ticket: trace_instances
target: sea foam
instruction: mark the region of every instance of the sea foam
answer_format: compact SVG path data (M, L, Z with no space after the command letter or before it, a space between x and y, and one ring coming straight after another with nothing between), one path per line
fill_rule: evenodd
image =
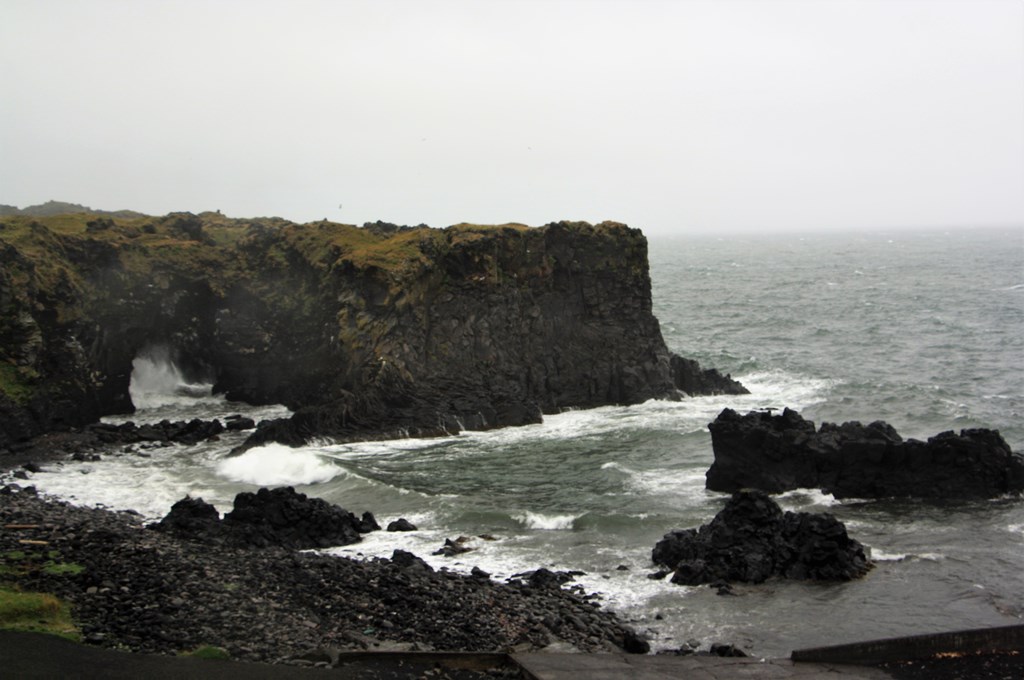
M341 468L325 460L315 452L307 449L296 449L280 444L274 443L254 448L238 456L227 458L216 464L215 469L217 474L232 481L270 487L296 485L306 485L328 482L343 472Z

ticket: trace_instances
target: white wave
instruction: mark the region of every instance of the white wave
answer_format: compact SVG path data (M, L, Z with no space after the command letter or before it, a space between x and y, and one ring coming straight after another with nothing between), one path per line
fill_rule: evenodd
M483 431L468 431L452 437L416 439L404 439L316 446L320 453L338 460L353 460L384 457L401 457L413 451L432 449L431 454L444 459L459 458L472 455L475 448L463 444L506 447L546 441L564 441L585 437L598 437L629 430L648 431L654 429L672 431L681 434L705 431L708 423L727 407L743 410L787 406L798 409L824 401L829 391L838 383L834 380L809 378L777 370L754 373L737 378L751 390L751 395L720 395L685 398L679 401L653 400L631 406L608 406L582 410L573 410L545 416L543 423Z
M314 446L322 453L338 460L356 460L366 458L375 458L393 456L401 456L412 451L444 446L457 439L457 436L434 438L411 438L338 444L324 443Z
M679 470L655 469L644 471L634 471L623 468L630 476L627 483L627 488L635 493L646 496L666 496L683 497L689 499L703 499L705 496L706 468Z
M880 549L872 547L870 550L871 558L875 561L889 561L898 562L908 559L909 555L905 553L890 553Z
M549 515L527 511L512 516L515 520L527 528L548 531L571 530L575 522L582 515L563 514L565 515Z
M1024 524L1011 524L1006 527L1007 531L1013 533L1020 534L1024 535Z
M828 394L840 381L824 378L814 378L795 375L779 369L756 372L738 378L751 393L746 399L777 407L787 406L798 410L824 401Z
M167 405L178 404L192 400L211 397L212 385L203 383L191 383L185 380L177 366L167 358L165 351L160 353L153 353L135 358L132 363L133 368L130 380L129 392L133 405L138 409L156 408Z
M781 507L787 510L801 510L811 507L829 507L842 505L842 501L838 500L831 494L825 493L816 489L799 489L789 491L779 495L776 499Z
M306 485L327 482L342 473L342 469L330 462L326 461L314 451L307 449L295 449L279 444L269 444L264 446L253 448L238 456L224 459L215 465L215 470L218 475L232 481L270 487L296 485Z
M114 510L132 510L139 513L146 521L156 521L163 517L174 503L186 496L201 497L223 509L216 501L223 499L192 469L173 469L162 464L154 452L154 458L145 459L129 456L117 458L109 457L99 463L71 462L32 477L32 482L41 493L59 497L75 505L106 508ZM176 446L161 451L169 456L182 452Z

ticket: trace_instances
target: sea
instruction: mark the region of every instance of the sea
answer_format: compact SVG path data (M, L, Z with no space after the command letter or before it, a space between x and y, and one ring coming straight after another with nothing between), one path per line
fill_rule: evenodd
M786 510L832 513L869 549L877 566L866 577L847 583L773 582L735 586L733 595L652 579L651 549L666 532L708 523L728 498L703 487L713 456L707 424L723 411L791 407L817 423L886 420L906 438L925 439L942 431L979 427L997 428L1015 451L1024 451L1024 228L763 235L685 235L649 238L654 311L670 350L740 379L751 395L699 397L565 412L545 417L543 424L437 438L346 444L319 441L294 449L272 444L229 456L244 434L192 446L135 447L104 456L101 462L69 462L31 478L39 490L80 504L136 511L155 521L184 495L199 496L226 512L237 492L288 485L357 513L370 509L382 524L404 516L419 528L411 533L369 533L360 543L323 552L356 559L387 557L397 548L414 552L437 567L468 573L475 565L500 580L537 567L582 572L576 582L649 638L655 651L730 642L758 657L784 657L795 649L897 636L1022 623L1024 615L1024 500L1009 497L960 503L833 498L816 490L795 491L776 497ZM135 363L131 393L138 411L110 422L221 417L239 412L259 419L287 415L283 407L250 407L210 395L208 386L188 386L167 359L140 356ZM468 537L469 552L450 558L431 554L457 537Z

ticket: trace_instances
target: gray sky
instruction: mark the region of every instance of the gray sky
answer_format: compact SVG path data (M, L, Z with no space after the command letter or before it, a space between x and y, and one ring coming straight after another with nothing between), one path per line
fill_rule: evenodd
M232 216L278 215L292 220L383 221L441 226L463 221L545 223L557 219L620 220L650 232L858 229L1024 223L1024 3L1019 0L899 0L535 1L204 1L0 0L0 202L23 206L53 198L109 209L129 208L154 213L219 209Z

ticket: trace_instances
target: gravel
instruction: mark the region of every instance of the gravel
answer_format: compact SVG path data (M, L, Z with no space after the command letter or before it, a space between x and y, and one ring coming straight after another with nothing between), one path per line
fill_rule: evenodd
M0 580L13 581L24 590L51 592L70 602L85 643L148 653L176 654L207 645L222 647L235 659L302 665L322 664L340 651L531 651L572 648L585 652L616 651L647 652L647 644L579 589L563 589L558 578L527 576L499 584L482 572L466 576L443 570L435 571L406 553L391 559L360 561L277 547L249 548L191 541L148 529L137 515L75 506L38 496L32 487L0 487ZM81 565L81 570L70 568L43 568L47 565Z

